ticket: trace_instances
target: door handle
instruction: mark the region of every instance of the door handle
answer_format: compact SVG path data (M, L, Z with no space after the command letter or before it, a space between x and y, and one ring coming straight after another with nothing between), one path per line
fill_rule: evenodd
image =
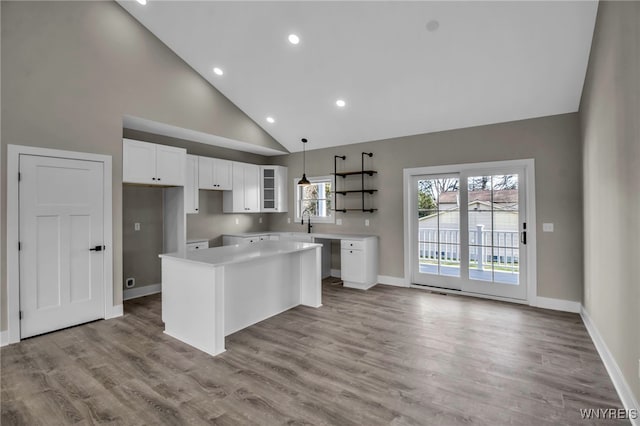
M102 251L107 248L105 247L107 246L102 245L98 245L93 248L88 249L91 251Z

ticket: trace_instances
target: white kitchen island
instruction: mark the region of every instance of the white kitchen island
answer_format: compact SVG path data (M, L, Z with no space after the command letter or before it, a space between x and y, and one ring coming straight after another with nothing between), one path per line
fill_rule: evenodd
M165 333L211 355L217 355L225 351L224 337L228 335L301 304L317 308L321 306L321 244L287 241L261 241L251 245L235 245L160 255L162 263L162 318L165 325Z

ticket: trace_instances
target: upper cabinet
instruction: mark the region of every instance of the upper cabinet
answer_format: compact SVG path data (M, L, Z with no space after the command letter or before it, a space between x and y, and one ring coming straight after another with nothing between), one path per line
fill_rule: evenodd
M200 189L213 190L232 190L232 163L231 161L205 157L198 157L198 172L199 176L198 183Z
M198 171L199 167L199 157L194 155L187 155L186 170L186 178L184 190L185 206L185 213L190 214L198 213L199 209L199 190L198 181L199 175Z
M254 213L260 211L260 167L252 164L233 162L232 168L233 174L232 190L224 192L223 199L223 211L226 213Z
M261 192L261 212L288 212L287 172L287 168L280 166L260 166Z
M185 182L186 158L186 149L126 139L123 139L123 183L129 183L148 184L166 186L184 186Z

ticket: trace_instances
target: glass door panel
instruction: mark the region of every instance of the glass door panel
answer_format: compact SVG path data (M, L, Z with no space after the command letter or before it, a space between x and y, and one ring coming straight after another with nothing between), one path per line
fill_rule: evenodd
M469 251L468 265L469 271L467 284L463 286L465 290L506 297L526 298L526 287L522 285L521 254L523 247L519 236L524 227L523 188L520 181L523 172L515 170L511 173L474 173L464 178L467 192L468 253Z
M418 248L415 253L413 282L448 288L459 288L461 284L451 282L450 278L461 277L460 222L460 213L458 192L460 179L456 174L446 176L419 176L414 179L415 201L417 228L417 234L414 238Z

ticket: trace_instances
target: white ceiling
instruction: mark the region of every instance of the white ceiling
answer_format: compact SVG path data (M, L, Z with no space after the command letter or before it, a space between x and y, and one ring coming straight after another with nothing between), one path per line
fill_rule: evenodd
M508 2L359 2L353 1L287 2L149 1L145 7L134 1L120 1L121 5L139 21L290 151L301 151L301 137L309 138L308 149L312 149L577 111L588 61L597 8L596 1ZM290 33L297 33L301 40L296 47L286 40ZM428 31L427 22L437 20L440 27L435 31ZM337 98L345 99L347 106L341 110L334 104ZM212 72L213 67L224 69L224 76L218 76ZM266 123L266 116L274 116L275 124Z

